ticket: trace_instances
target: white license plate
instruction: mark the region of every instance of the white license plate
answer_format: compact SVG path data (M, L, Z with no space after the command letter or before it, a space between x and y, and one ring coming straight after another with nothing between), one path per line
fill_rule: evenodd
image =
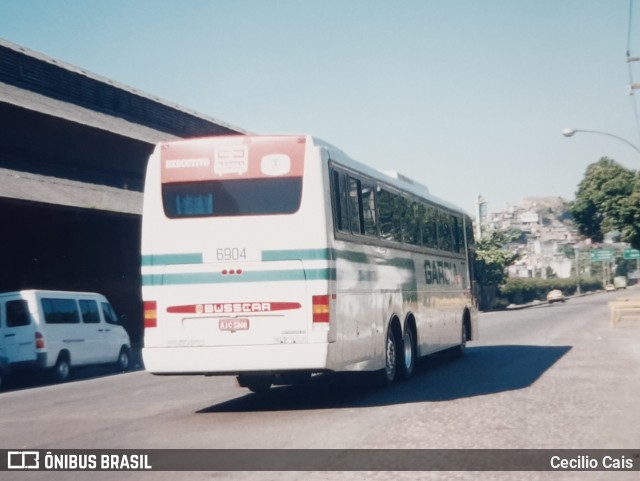
M223 331L230 331L249 330L249 319L221 319L219 322L219 329Z

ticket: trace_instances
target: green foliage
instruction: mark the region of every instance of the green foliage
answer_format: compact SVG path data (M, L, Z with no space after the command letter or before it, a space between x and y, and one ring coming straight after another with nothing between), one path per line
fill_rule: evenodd
M613 160L603 157L596 163L592 164L588 167L584 178L579 185L575 200L571 205L570 210L579 232L597 242L601 242L607 232L616 231L621 232L621 240L630 243L636 248L640 246L640 178L636 172L625 168Z
M577 284L576 279L563 279L509 278L500 288L501 297L505 299L508 304L521 304L531 302L537 300L544 301L548 292L555 289L561 290L566 296L575 294L577 290ZM597 279L580 279L580 287L582 292L596 290L602 288L602 281Z
M506 268L519 258L519 254L508 251L506 247L509 243L515 240L514 235L501 231L493 231L476 242L476 253L475 268L476 278L479 283L484 286L491 285L497 286L503 283L506 278Z

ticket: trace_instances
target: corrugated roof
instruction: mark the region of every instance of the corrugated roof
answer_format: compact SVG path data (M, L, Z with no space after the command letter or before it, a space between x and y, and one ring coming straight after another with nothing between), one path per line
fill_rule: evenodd
M230 134L237 133L248 133L242 129L216 119L185 108L125 85L2 39L0 39L0 81L6 84L86 109L122 119L135 124L139 124L164 133L181 137Z
M10 104L33 111L120 135L153 144L167 140L179 139L179 137L116 117L65 102L11 85L0 82L0 103Z
M0 197L74 207L141 215L143 194L139 192L59 178L0 168Z

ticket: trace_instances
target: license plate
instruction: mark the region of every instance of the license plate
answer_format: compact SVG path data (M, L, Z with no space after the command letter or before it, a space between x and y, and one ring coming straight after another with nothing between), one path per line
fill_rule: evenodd
M219 329L223 331L229 331L233 332L241 330L249 330L249 319L221 319L219 322Z

